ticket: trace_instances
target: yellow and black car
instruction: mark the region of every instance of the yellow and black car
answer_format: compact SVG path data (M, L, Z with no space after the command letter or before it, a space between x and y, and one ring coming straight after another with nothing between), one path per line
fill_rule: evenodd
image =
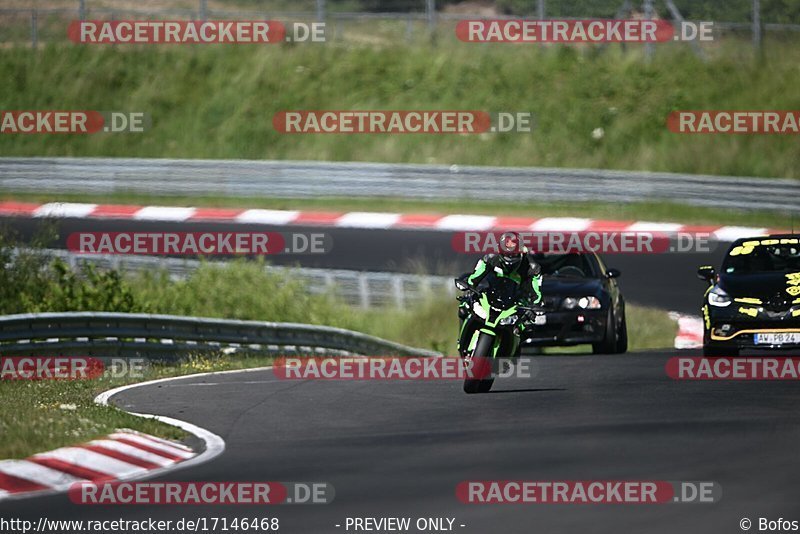
M732 244L723 261L720 272L716 272L712 266L703 266L698 269L698 276L710 284L705 294L702 310L704 325L704 356L734 356L744 349L765 349L800 350L800 234L783 234L739 239Z

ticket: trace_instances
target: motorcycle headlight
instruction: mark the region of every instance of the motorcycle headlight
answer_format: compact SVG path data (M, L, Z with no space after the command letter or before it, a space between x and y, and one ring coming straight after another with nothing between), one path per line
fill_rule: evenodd
M708 303L713 306L718 307L726 307L730 305L732 301L730 297L725 291L718 287L714 287L708 294Z
M482 307L480 302L475 302L473 305L473 312L479 317L484 320L487 318L487 314L483 307Z
M501 319L499 322L500 325L507 325L512 324L516 322L518 318L517 314L515 314L508 317Z
M598 298L593 296L586 296L588 297L583 297L578 300L578 306L583 309L601 309L601 304Z

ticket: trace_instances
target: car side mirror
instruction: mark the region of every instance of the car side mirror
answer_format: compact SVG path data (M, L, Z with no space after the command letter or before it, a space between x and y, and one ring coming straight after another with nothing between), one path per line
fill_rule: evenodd
M621 272L620 270L613 268L607 269L606 276L608 279L612 279L620 277L622 273Z
M710 283L712 282L716 275L716 272L713 266L706 265L698 268L697 273L698 278L699 278Z

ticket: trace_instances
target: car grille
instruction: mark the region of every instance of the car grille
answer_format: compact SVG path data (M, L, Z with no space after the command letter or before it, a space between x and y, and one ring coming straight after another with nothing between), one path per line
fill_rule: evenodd
M765 311L771 316L782 316L787 311L788 311L791 305L791 300L787 297L780 293L778 293L765 300L763 306Z

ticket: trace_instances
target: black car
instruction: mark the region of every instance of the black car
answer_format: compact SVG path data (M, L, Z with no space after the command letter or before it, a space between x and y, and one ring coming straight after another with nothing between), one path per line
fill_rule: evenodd
M705 294L702 310L704 324L703 353L708 356L736 356L741 349L777 349L800 348L800 236L788 234L739 239L732 244L724 259L719 273L711 266L703 266L698 269L698 276L710 284Z
M532 336L522 341L523 347L564 346L592 344L593 353L600 354L626 353L628 343L624 299L619 289L616 279L621 273L616 269L607 269L600 258L595 253L569 253L565 254L536 254L532 257L541 265L543 274L542 291L545 314L540 316L531 332Z

